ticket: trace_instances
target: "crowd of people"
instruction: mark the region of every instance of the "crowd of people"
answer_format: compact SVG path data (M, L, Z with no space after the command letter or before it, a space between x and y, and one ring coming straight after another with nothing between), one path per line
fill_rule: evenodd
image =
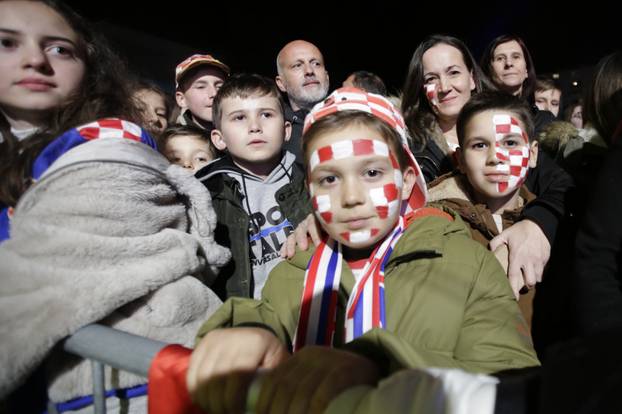
M561 375L564 349L579 349L571 363L600 365L588 393L591 409L610 409L620 366L603 344L622 344L622 228L618 225L615 180L621 176L622 96L622 51L609 54L596 63L593 81L580 97L565 97L555 80L538 75L525 41L513 34L493 38L478 62L462 39L433 33L415 47L401 92L390 96L380 75L356 69L332 92L327 67L319 47L305 40L288 41L277 54L274 80L257 74L233 73L226 63L203 51L186 58L170 73L175 82L174 98L148 80L136 78L90 24L59 0L0 0L0 296L0 412L88 412L93 408L87 362L66 354L56 345L80 327L97 322L143 336L193 348L186 377L187 392L195 405L210 413L279 412L422 412L442 400L471 412L542 412L562 399L555 389L580 389L584 381ZM108 406L112 412L147 412L145 379L111 371L107 376Z

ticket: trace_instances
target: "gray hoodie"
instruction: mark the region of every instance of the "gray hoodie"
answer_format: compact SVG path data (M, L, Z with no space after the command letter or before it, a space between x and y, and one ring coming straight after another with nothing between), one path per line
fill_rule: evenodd
M264 285L271 270L282 260L279 254L280 248L288 236L293 230L293 226L284 215L275 197L276 192L292 180L295 157L291 152L285 152L284 156L270 174L264 179L245 171L233 164L225 165L221 168L215 170L201 180L206 180L218 174L226 174L238 181L242 195L242 206L250 218L249 234L250 258L254 284L254 298L259 299Z

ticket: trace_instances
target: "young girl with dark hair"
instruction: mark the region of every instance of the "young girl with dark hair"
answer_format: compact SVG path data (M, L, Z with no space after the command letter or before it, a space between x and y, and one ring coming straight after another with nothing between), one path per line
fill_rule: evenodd
M116 117L142 124L143 118L132 97L126 66L84 19L61 2L53 0L6 0L0 2L0 131L2 138L0 145L0 207L5 208L0 216L0 227L7 225L8 220L6 207L14 207L20 197L32 183L32 165L35 159L50 142L65 131L98 119ZM6 238L8 234L0 234L0 239Z

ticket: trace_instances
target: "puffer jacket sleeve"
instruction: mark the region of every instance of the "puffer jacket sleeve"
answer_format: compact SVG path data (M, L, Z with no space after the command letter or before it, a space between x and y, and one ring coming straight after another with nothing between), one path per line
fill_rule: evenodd
M406 368L431 367L459 368L469 372L490 373L503 370L535 366L539 365L527 326L513 297L510 286L496 258L484 248L468 240L468 245L460 244L464 248L472 247L471 254L478 265L476 273L469 277L470 284L455 279L453 286L448 286L449 291L454 290L454 300L464 300L462 319L460 323L460 332L450 336L456 338L453 345L444 350L431 348L420 342L410 342L405 339L406 333L401 335L378 329L373 330L345 345L344 349L361 354L379 363L384 369L386 376ZM451 323L436 315L438 325L451 329ZM462 289L470 289L465 295L458 291ZM468 272L466 265L462 273Z
M479 374L473 374L454 369L419 369L403 370L379 382L375 387L366 385L356 386L344 391L331 401L325 413L332 414L352 413L357 414L370 414L382 412L411 414L444 412L483 413L492 413L495 407L498 379L487 375Z
M291 342L287 331L282 325L277 314L268 302L236 297L229 299L202 325L197 334L197 343L209 332L216 329L221 328L245 326L263 327L271 331L282 341L287 344Z
M459 362L459 366L467 371L482 372L493 372L513 368L534 366L539 365L533 346L527 325L512 296L510 286L499 263L493 254L481 248L480 270L475 279L465 307L465 312L459 341L455 349L455 357Z
M246 326L263 327L271 331L291 350L292 341L297 324L302 286L304 279L304 270L288 262L284 261L277 265L272 271L262 292L262 301L236 297L228 299L202 326L197 335L197 342L210 331L218 328ZM292 260L303 262L310 257L310 253L296 255Z

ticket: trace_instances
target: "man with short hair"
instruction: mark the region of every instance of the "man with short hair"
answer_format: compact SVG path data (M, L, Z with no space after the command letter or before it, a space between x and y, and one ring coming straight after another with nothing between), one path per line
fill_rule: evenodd
M285 119L292 124L292 132L290 140L286 143L285 148L296 155L297 161L302 163L301 152L301 141L304 118L312 107L327 96L329 87L329 76L326 70L322 54L316 46L309 42L302 40L294 40L283 47L277 56L276 64L278 73L275 80L280 91L287 95L288 103L285 108Z

